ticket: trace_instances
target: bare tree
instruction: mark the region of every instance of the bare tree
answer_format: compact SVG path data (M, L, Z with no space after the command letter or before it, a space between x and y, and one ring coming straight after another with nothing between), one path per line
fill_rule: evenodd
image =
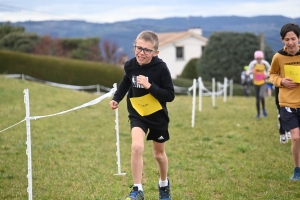
M102 48L102 52L103 62L115 65L123 64L124 60L125 58L126 60L126 54L123 53L116 43L112 43L112 42L106 39L102 42L101 46Z
M54 56L65 57L67 56L67 52L64 50L62 45L59 39L55 39L48 35L46 35L41 37L39 42L33 49L32 53L36 54Z

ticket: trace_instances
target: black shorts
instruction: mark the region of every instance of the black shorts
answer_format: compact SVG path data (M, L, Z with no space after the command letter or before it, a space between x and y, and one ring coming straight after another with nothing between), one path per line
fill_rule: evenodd
M148 127L145 123L140 120L133 118L130 119L131 130L134 127L138 127L142 129L146 135L148 132L147 138L147 140L152 140L159 143L163 143L169 140L170 138L169 134L168 129L164 130L159 130L151 128ZM149 134L148 131L148 129L149 130Z
M294 108L280 107L280 116L282 121L282 125L284 130L290 130L295 128L300 127L300 108L296 109Z

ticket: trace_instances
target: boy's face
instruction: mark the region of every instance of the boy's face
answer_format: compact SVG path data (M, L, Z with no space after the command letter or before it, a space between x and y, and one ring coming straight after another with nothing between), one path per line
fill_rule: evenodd
M136 42L134 52L135 52L135 56L139 65L143 65L147 64L151 62L152 58L158 55L159 51L155 51L154 46L151 42L146 41L142 39L138 39Z
M287 49L287 52L290 54L295 55L299 50L298 44L300 39L297 36L293 31L289 31L291 32L287 32L285 36L282 40L282 41L285 45Z

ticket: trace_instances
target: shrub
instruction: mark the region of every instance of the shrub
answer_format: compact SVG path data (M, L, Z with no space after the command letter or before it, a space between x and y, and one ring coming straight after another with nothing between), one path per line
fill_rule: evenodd
M113 83L119 83L123 76L123 68L115 66L98 62L83 61L79 60L61 58L45 56L40 56L29 54L6 51L1 50L0 53L0 73L15 74L23 74L31 76L39 79L58 83L74 85L90 85L99 84L104 86L111 87Z
M180 76L180 77L185 78L191 79L198 78L197 76L196 69L197 63L199 60L199 58L194 58L190 60L186 65L183 70L181 75Z

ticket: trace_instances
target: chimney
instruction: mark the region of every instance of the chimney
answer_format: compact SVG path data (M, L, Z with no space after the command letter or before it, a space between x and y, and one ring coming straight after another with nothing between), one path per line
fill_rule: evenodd
M188 31L189 32L195 33L201 35L202 35L202 29L199 27L191 27L193 28L189 28Z

